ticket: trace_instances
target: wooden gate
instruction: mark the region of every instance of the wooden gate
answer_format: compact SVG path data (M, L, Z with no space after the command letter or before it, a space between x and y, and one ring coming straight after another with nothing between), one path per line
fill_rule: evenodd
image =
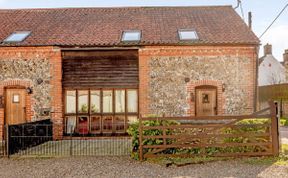
M139 152L140 160L147 158L163 156L166 157L184 157L207 156L231 157L248 156L275 156L279 154L278 123L276 116L276 107L274 103L270 103L270 107L254 113L250 115L228 116L206 116L184 117L140 117L139 122Z

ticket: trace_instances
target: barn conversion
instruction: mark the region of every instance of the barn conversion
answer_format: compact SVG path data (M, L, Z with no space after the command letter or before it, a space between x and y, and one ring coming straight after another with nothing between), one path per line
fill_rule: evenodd
M66 134L85 134L95 136L108 134L113 135L125 133L129 123L136 121L139 115L156 114L163 114L172 116L203 115L248 114L253 112L256 107L257 63L259 40L239 16L231 6L207 6L203 7L140 7L118 8L75 8L0 10L0 124L16 124L50 118L54 122L53 133L55 139L60 139Z

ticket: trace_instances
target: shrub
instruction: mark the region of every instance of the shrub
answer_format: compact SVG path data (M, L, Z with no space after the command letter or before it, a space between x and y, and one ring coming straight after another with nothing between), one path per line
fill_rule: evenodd
M131 157L138 160L139 158L138 152L139 148L139 122L135 122L130 125L127 131L127 132L131 137L132 135L132 140L133 152L131 153ZM143 121L143 125L146 126L161 126L178 125L179 123L175 121L171 120L157 120L155 121ZM163 143L163 139L144 139L143 141L143 145L160 145ZM147 130L143 131L143 135L148 136L162 135L164 131L157 129L150 130ZM166 129L166 135L170 135L172 134L172 130L170 129ZM167 152L174 153L173 149L169 149L165 151ZM151 151L151 149L148 149L143 152ZM171 139L170 142L167 138L167 143L169 143L171 142Z

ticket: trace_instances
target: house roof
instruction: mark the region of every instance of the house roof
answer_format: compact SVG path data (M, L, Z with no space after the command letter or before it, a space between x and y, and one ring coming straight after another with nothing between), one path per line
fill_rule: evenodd
M197 7L135 7L113 8L69 8L47 9L22 9L10 10L4 9L0 10L0 46L45 46L49 45L62 46L105 46L160 45L182 45L215 44L259 44L259 40L244 22L231 6L199 6ZM125 43L121 42L121 36L124 30L141 30L141 41L132 43ZM31 33L23 42L15 43L3 43L3 40L16 31L31 31ZM200 40L184 41L179 40L178 29L192 29L196 31Z

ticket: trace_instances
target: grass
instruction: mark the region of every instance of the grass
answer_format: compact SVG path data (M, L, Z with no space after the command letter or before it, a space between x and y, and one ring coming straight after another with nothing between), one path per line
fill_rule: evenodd
M283 126L288 126L288 118L283 117L281 118L280 119L280 125Z
M202 164L215 161L221 161L232 160L235 158L228 158L230 157L225 158L221 157L195 157L191 158L153 158L147 159L147 161L154 164L158 164L167 167L172 165L179 166L183 166L191 164ZM282 148L280 155L277 157L256 157L248 158L236 159L241 162L253 165L283 165L288 166L288 144L283 144L281 148Z
M254 165L283 165L288 166L288 144L282 144L281 151L280 155L277 157L265 157L249 158L243 159L243 162L246 163Z

